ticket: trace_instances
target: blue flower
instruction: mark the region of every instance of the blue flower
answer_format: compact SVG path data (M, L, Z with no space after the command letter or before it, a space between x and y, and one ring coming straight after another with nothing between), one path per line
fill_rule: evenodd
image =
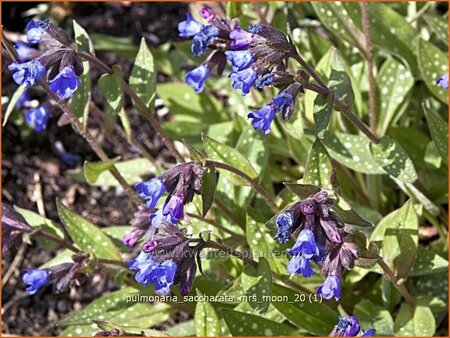
M239 89L243 92L242 93L243 96L248 94L249 93L252 86L256 80L258 75L256 71L252 68L250 68L240 71L234 71L228 76L231 78L232 82L232 87L235 89Z
M273 120L276 114L276 110L274 106L269 104L260 109L255 111L251 111L248 115L248 118L253 118L253 125L255 129L263 131L266 135L270 133L270 127Z
M276 222L276 224L278 228L277 234L275 235L275 239L276 239L281 243L286 243L289 239L291 235L292 231L292 227L294 222L293 214L289 211L285 211L277 215Z
M152 210L156 205L161 196L165 193L166 187L160 178L156 177L147 181L139 183L134 185L134 189L138 190L138 196L147 202L147 207Z
M36 132L40 132L46 129L48 120L50 115L50 114L46 109L44 106L39 106L39 107L25 111L24 114L25 120L28 125L33 128Z
M250 46L250 45L253 41L253 34L246 31L240 28L237 28L230 32L230 39L232 40L231 45L231 49L234 50L241 50L246 48Z
M28 42L32 44L36 44L40 42L45 29L45 28L49 22L49 20L45 20L37 21L31 20L26 26L26 33Z
M57 93L60 98L65 99L71 97L81 84L76 74L71 66L66 66L60 71L50 83L50 88L53 92Z
M329 336L340 337L344 336L345 337L357 337L361 330L358 319L353 316L340 316L337 325L333 329ZM362 336L373 336L375 333L375 329L371 329L363 333Z
M199 56L203 54L203 53L207 48L213 42L215 37L219 35L219 30L216 26L210 25L204 27L201 31L194 36L192 44L192 51L195 56Z
M305 277L311 277L313 274L310 263L310 259L307 258L301 255L296 255L291 258L291 259L287 266L287 269L288 273L293 274L301 274Z
M437 85L445 89L448 89L448 73L439 78L436 82Z
M376 332L376 330L374 329L370 329L366 331L361 335L364 336L374 336Z
M341 295L340 286L340 277L335 275L328 275L323 284L321 285L317 288L316 293L320 295L324 298L326 299L330 299L334 297L337 301L339 299Z
M272 102L277 109L277 110L282 111L283 111L289 108L293 103L293 98L290 94L282 92L281 93L277 95L273 98Z
M165 216L170 215L173 221L174 220L180 220L184 218L184 209L183 211L184 203L184 197L179 195L173 194L163 207L163 215Z
M194 88L196 93L199 93L203 91L204 83L208 77L210 73L210 69L203 65L199 65L201 66L197 67L189 72L185 75L185 82L189 85Z
M203 29L204 25L194 19L190 13L186 13L186 19L185 21L181 21L178 25L179 36L184 38L188 38L192 37L197 34Z
M293 257L289 263L287 267L287 271L292 274L303 274L304 277L311 277L313 273L310 264L310 260L314 257L319 255L319 249L316 243L313 231L308 229L303 229L300 233L293 247L288 251Z
M20 96L18 100L15 105L17 109L21 109L31 101L31 98L28 90L25 89Z
M174 224L175 224L180 220L172 218L170 214L164 215L163 212L163 208L160 208L157 212L152 214L150 217L151 221L151 225L156 228L158 228L160 227L162 222L166 222Z
M260 24L256 24L254 25L248 26L247 29L250 33L254 33L259 34L262 28L262 25Z
M253 58L253 54L249 51L226 51L225 53L227 58L231 63L234 71L240 71L246 69L254 62Z
M159 263L154 260L151 254L141 251L137 257L129 262L129 269L137 271L134 279L139 283L144 285L155 284L155 292L162 294L167 294L173 286L174 277L177 269L177 264L172 260L168 260L162 263Z
M46 71L44 66L40 62L36 60L32 60L25 63L14 62L8 66L8 69L15 72L13 76L14 81L19 85L25 84L27 87L30 86L35 85L37 81L44 75Z
M259 89L262 89L263 87L272 85L274 82L275 78L272 74L268 73L264 74L264 75L259 77L255 82L255 87Z
M36 49L35 49L31 47L27 44L21 41L19 41L15 44L15 48L20 61L25 62L31 60L36 53Z
M22 277L22 281L29 286L25 290L31 295L35 294L39 288L40 288L49 282L49 273L47 270L31 269L26 269Z

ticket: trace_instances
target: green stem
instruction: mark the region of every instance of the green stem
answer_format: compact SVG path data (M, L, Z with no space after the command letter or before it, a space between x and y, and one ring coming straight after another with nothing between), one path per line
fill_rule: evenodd
M58 244L63 247L77 253L81 251L71 243L65 240L43 231L41 229L37 229L33 231L29 234L30 239L31 238L38 237L42 237L47 239L53 242Z

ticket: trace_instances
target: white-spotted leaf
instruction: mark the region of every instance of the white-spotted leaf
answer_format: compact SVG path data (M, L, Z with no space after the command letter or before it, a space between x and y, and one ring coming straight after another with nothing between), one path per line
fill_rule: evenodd
M154 101L156 88L156 73L154 67L154 63L152 54L146 43L144 38L142 38L139 50L135 60L129 81L131 86L141 100L151 109Z
M327 151L319 139L316 139L309 154L303 179L303 184L311 184L326 189L332 189L337 187L338 185L334 168L330 159Z
M210 337L221 336L221 328L219 319L213 307L209 302L203 301L198 301L195 307L195 314L194 318L195 322L195 332L198 337ZM199 296L202 294L198 292Z

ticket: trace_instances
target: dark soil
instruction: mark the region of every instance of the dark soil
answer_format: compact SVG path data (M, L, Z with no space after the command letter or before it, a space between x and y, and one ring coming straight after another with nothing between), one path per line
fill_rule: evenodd
M2 129L2 201L38 212L40 202L44 205L45 216L58 222L55 200L60 199L67 206L99 226L122 225L129 222L136 209L120 189L93 187L87 184L78 182L69 175L70 170L81 170L81 163L75 168L70 168L61 161L53 146L56 141L62 142L66 149L80 156L82 160L94 161L98 160L83 138L74 132L69 125L58 127L57 122L61 113L54 109L46 131L39 133L26 133L14 123L9 123ZM24 291L25 286L20 280L20 273L25 268L36 268L56 255L57 251L48 252L34 245L24 245L21 250L15 248L2 258L2 276L8 271L13 261L17 256L17 264L2 291L2 305L3 333L25 335L57 335L61 330L52 324L71 311L80 309L102 294L114 289L114 283L101 273L92 276L84 285L60 294L54 294L49 286L31 297ZM186 4L173 3L71 3L67 5L53 5L48 9L52 15L60 18L62 27L68 26L73 18L89 32L128 37L138 46L141 36L145 37L149 45L157 45L176 37L176 25L184 16L187 10ZM124 159L136 157L121 137L115 134L105 135L100 126L101 119L92 113L88 127L101 143L107 153L112 157L119 155ZM131 121L133 129L151 155L165 161L172 161L148 124L135 112ZM30 8L37 7L36 3L8 3L2 2L2 23L6 32L22 33L28 18L23 18L22 13ZM132 60L110 53L101 53L100 58L110 65L119 64L126 75L130 72ZM12 82L9 72L4 67L2 80L3 88L2 96L11 96L16 87ZM94 90L92 100L102 108L102 95ZM101 74L93 70L92 75L94 83ZM39 96L39 91L31 94Z

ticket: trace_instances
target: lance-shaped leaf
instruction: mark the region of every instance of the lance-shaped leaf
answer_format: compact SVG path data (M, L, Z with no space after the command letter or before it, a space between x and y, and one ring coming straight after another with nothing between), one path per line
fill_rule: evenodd
M112 66L113 74L104 74L99 78L98 83L104 94L106 102L106 111L113 119L121 111L122 107L123 96L122 83L123 85L120 69L118 66Z
M217 184L217 174L213 168L207 168L202 177L202 217L205 217L208 211L211 207L213 203L214 199L215 192Z
M115 160L111 159L112 160L108 160L99 162L91 162L85 161L83 168L84 175L88 183L95 183L100 175L102 173L114 167Z
M430 129L431 135L435 145L445 164L448 164L448 127L447 122L442 119L439 115L423 106L429 129Z
M384 234L382 245L382 256L386 262L394 272L398 278L406 278L414 264L416 258L418 246L418 218L411 200L408 200L401 208L395 211L391 217L391 221L387 225Z
M428 304L419 300L418 301L416 307L414 307L406 302L402 304L394 322L394 330L396 336L433 336L436 328L435 321L433 314Z
M309 154L303 179L303 184L311 184L326 189L335 189L338 187L338 183L336 179L336 174L332 163L330 159L327 151L319 139L316 139Z
M18 101L19 101L20 96L24 93L26 86L24 83L23 85L19 86L16 90L12 96L10 101L4 114L3 126L5 126Z
M228 164L238 169L248 175L250 178L255 179L259 176L247 158L244 157L239 151L228 146L218 142L211 138L205 135L202 135L204 147L207 154L210 159L216 161ZM229 180L234 184L239 185L250 185L247 181L240 176L227 170L223 170L219 169L221 173Z
M404 183L413 183L417 178L417 174L412 161L404 149L393 139L388 136L383 136L380 140L379 144L371 144L372 153L375 160L387 173Z
M219 319L215 311L213 306L207 301L202 300L197 302L195 309L195 314L194 318L195 322L195 332L198 337L213 337L221 335L221 328ZM198 297L203 295L197 290Z
M332 93L326 96L322 95L318 95L314 101L313 114L315 125L316 135L322 139L329 123L333 109L334 101L334 94Z
M415 262L410 274L412 276L418 276L434 274L440 273L448 271L448 261L431 250L419 246Z
M242 287L245 294L248 298L248 301L251 307L261 313L267 312L270 304L270 296L272 293L272 274L270 266L268 262L265 258L261 257L256 269L250 265L246 265L241 276Z
M436 83L438 78L449 72L447 54L442 51L432 43L419 39L417 51L420 73L428 89L440 100L445 103L448 103L448 90L440 87Z
M448 39L448 19L442 16L435 15L427 13L423 17L428 24L429 27L433 30L434 30L437 35L440 39L446 43L447 43Z
M352 87L351 80L349 76L346 72L341 58L336 49L333 56L330 75L328 84L331 91L333 92L335 97L345 102L349 107L353 104L354 100L354 95Z
M154 101L156 88L156 73L154 67L154 63L152 54L146 43L144 38L142 38L139 50L135 60L129 81L131 86L141 100L151 109Z
M82 250L92 253L95 257L109 259L121 260L121 255L109 237L99 228L81 216L62 205L62 202L57 201L58 214L66 229L76 246Z

